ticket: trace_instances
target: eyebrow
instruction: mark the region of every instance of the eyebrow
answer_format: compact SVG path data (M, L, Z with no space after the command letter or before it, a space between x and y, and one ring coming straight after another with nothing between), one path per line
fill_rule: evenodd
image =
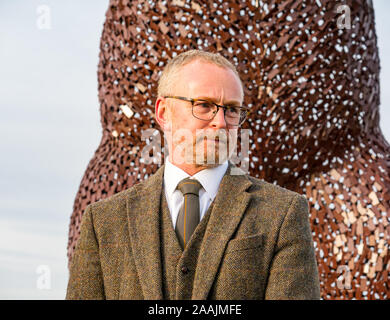
M239 101L235 100L229 100L231 101L224 102L223 105L235 105L239 106L241 105ZM216 99L214 99L209 97L203 96L199 96L201 97L197 97L193 99L198 99L210 101L216 103Z

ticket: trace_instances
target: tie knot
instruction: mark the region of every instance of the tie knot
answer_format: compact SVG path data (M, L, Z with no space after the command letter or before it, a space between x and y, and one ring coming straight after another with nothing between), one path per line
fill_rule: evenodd
M194 194L198 196L199 195L199 191L202 186L198 181L194 179L186 178L179 182L177 189L181 191L183 195L183 196L187 194Z

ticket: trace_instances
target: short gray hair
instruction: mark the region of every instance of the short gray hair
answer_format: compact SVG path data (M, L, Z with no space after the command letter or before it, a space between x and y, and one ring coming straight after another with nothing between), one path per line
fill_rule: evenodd
M163 71L158 82L158 91L157 93L160 98L160 96L171 95L175 93L171 92L174 78L179 69L184 66L195 60L199 60L211 63L221 67L226 68L232 70L239 80L243 90L243 85L240 77L234 65L225 58L218 53L214 53L198 50L189 50L178 55L169 61L163 70Z

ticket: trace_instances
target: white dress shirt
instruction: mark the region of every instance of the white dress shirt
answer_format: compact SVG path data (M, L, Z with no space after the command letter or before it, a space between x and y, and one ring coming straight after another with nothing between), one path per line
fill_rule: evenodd
M168 206L172 219L174 230L175 227L180 208L182 207L184 200L182 193L178 190L176 188L180 181L186 178L196 179L203 187L199 190L199 195L200 221L207 211L210 205L215 198L217 194L220 183L228 167L228 161L226 161L217 167L204 169L191 176L181 169L171 163L166 158L164 172L164 188Z

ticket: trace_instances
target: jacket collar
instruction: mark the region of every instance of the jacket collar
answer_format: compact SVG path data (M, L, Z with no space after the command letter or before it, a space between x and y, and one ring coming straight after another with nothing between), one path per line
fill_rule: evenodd
M250 194L246 192L252 183L243 172L229 161L228 169L221 181L200 249L194 281L192 299L202 300L206 299L216 276L226 245L237 228L250 200ZM130 193L127 199L127 212L131 246L143 293L146 300L163 299L159 225L159 208L163 182L164 164L156 173L143 182L135 186L135 192Z

